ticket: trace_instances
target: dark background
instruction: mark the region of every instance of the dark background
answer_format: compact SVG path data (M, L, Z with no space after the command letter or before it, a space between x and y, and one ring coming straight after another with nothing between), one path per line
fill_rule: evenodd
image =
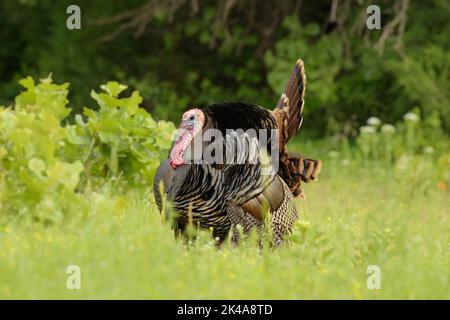
M449 66L450 2L443 0L421 1L324 1L234 0L212 1L193 0L163 1L144 0L114 1L107 0L93 1L2 0L0 4L0 104L10 105L20 90L17 81L27 75L43 78L52 72L55 82L71 82L70 105L76 113L85 105L93 107L90 91L109 80L116 80L140 91L144 98L143 106L157 119L167 119L177 122L182 111L189 107L227 100L239 100L271 107L275 105L287 77L297 58L305 60L308 79L305 113L305 131L314 136L337 135L353 136L369 116L377 116L384 122L396 123L406 113L417 106L423 118L438 119L447 132L450 128L449 111ZM382 30L369 30L366 26L366 7L377 3L381 9ZM71 3L81 7L81 30L68 30L66 26L66 9Z

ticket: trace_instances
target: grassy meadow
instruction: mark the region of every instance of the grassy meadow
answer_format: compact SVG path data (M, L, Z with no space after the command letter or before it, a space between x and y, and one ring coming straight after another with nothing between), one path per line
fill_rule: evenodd
M259 250L254 242L250 241L237 248L228 243L218 250L206 234L190 246L175 240L168 226L163 224L155 206L152 193L145 189L116 191L112 185L84 195L89 201L89 215L75 215L63 224L45 226L34 223L3 225L0 230L0 299L42 299L55 298L72 299L125 298L148 299L437 299L449 299L449 196L444 184L437 179L439 167L428 155L417 156L402 167L388 168L375 161L363 163L354 159L338 159L343 155L334 153L322 154L326 143L300 142L295 147L324 160L324 168L319 181L305 186L306 199L298 199L297 204L303 219L296 227L291 244L279 250ZM66 267L73 264L79 266L81 271L81 290L69 290L66 286ZM378 265L381 271L381 289L369 290L366 285L368 265Z

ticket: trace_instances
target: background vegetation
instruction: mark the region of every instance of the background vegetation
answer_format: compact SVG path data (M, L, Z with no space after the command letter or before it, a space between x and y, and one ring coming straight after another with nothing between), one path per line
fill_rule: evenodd
M66 27L66 8L73 1L9 0L0 2L0 190L0 298L411 298L449 298L449 142L449 2L442 0L424 2L403 0L378 2L382 11L382 30L369 30L364 26L367 1L130 1L124 2L78 1L82 14L82 30L69 31ZM251 241L237 248L227 244L217 251L207 232L192 244L176 240L157 212L150 187L158 160L167 155L175 125L186 108L226 100L243 100L272 108L298 56L306 62L308 82L304 127L290 149L325 161L320 182L305 186L307 199L296 201L303 216L291 238L292 244L274 252L260 249ZM66 267L72 263L82 267L82 290L66 289ZM382 290L369 290L366 286L368 265L379 265L382 272Z
M0 88L4 104L10 103L19 91L17 81L25 75L45 78L51 71L58 82L71 82L71 107L78 112L82 106L90 103L89 89L111 80L127 83L133 89L138 89L144 98L143 105L157 118L178 121L182 111L188 107L226 100L242 100L270 107L275 104L294 61L300 57L306 62L309 81L306 129L309 133L319 135L341 132L349 135L370 116L376 115L386 122L396 122L413 107L418 106L425 117L437 113L448 132L450 128L449 115L449 43L450 25L448 21L450 10L448 0L419 1L400 0L392 1L292 1L223 0L218 1L184 0L169 1L141 0L119 1L87 1L5 0L0 5L0 13L3 26L0 32ZM82 15L82 30L69 31L66 27L66 7L71 4L79 4ZM371 4L379 4L382 15L382 30L366 29L366 7Z

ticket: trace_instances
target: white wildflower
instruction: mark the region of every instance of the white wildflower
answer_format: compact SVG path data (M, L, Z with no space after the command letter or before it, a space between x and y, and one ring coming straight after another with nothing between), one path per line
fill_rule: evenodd
M361 134L365 133L366 134L371 134L376 132L375 128L371 126L361 126L360 129Z
M381 124L381 120L377 117L371 116L373 117L371 117L367 120L367 124L374 127L379 127Z
M383 124L381 128L381 132L386 133L394 133L396 130L394 126L390 124Z
M419 120L419 116L416 114L411 112L407 112L409 113L406 113L403 117L404 120L410 122L418 122Z

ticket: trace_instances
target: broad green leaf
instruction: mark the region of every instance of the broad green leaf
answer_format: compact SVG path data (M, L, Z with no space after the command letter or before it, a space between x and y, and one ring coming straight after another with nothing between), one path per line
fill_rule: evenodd
M125 85L119 84L119 83L115 81L111 81L106 84L107 85L102 85L101 88L103 90L113 97L118 97L119 94L126 89L127 89L127 86Z
M46 167L45 162L40 159L36 158L33 158L29 160L28 165L29 169L34 173L39 176L40 176L45 169Z

